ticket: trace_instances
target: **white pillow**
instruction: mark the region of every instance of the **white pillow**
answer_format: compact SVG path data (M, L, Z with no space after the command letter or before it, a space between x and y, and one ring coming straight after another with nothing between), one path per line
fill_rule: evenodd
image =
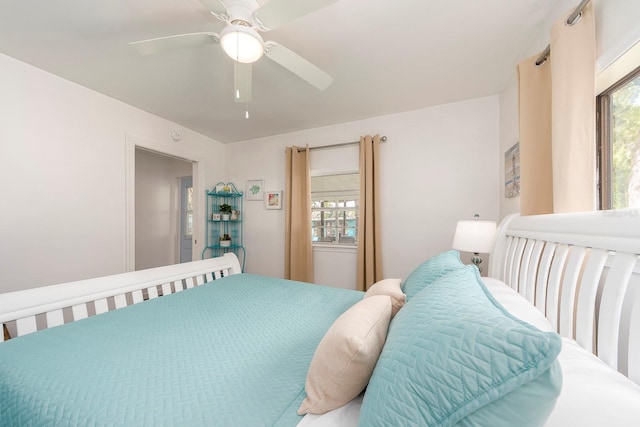
M376 295L362 300L354 305L337 319L326 333L316 349L307 375L305 387L307 396L297 411L300 416L307 413L322 414L344 405L360 394L367 385L385 342L391 316L392 304L391 297L384 295Z
M376 295L387 295L391 297L392 301L392 312L391 317L393 318L406 302L406 296L403 292L401 286L401 279L385 279L377 282L368 289L364 297L365 298Z

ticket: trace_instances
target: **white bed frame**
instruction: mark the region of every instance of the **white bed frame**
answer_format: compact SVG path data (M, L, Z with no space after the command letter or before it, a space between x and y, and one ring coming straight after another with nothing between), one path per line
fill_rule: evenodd
M144 301L195 287L225 276L241 273L241 267L235 254L228 253L221 257L103 277L18 291L0 295L0 324L5 324L13 337L23 335L106 312ZM0 333L0 342L4 342L4 334Z
M638 262L640 251L640 210L626 210L522 217L515 215L505 218L498 229L494 250L491 255L489 275L505 282L538 308L562 336L575 339L579 345L592 352L610 366L640 385L640 270Z
M640 250L640 210L570 214L560 214L524 217L516 215L506 217L498 229L494 250L491 255L489 275L505 282L525 297L547 317L561 335L573 338L582 346L595 354L613 368L640 384L640 271L638 265ZM141 302L146 298L155 298L205 283L220 277L241 272L237 257L227 253L224 257L21 291L0 295L0 324L6 324L15 337Z

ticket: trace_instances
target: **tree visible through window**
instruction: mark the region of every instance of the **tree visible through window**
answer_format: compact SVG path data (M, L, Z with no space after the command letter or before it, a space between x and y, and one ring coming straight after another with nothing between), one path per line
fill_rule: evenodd
M632 73L611 88L601 94L598 98L600 150L600 206L604 209L640 208L640 68Z

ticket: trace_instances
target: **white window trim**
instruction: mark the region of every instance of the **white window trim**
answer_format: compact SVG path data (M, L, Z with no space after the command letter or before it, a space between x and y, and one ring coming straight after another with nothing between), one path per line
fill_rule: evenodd
M596 94L599 95L610 88L627 75L637 68L640 64L640 41L619 57L606 68L596 75Z
M357 245L343 244L330 243L320 242L314 242L312 246L314 252L330 252L334 253L336 252L349 253L353 253L357 252L358 247Z

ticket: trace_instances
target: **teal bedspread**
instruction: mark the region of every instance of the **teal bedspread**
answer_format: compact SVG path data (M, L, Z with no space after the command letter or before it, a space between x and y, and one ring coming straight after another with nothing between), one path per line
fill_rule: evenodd
M303 398L306 374L316 346L336 318L362 297L363 293L245 274L220 279L200 287L11 340L0 345L0 426L101 426L106 425L129 426L294 426L301 420L296 411Z

